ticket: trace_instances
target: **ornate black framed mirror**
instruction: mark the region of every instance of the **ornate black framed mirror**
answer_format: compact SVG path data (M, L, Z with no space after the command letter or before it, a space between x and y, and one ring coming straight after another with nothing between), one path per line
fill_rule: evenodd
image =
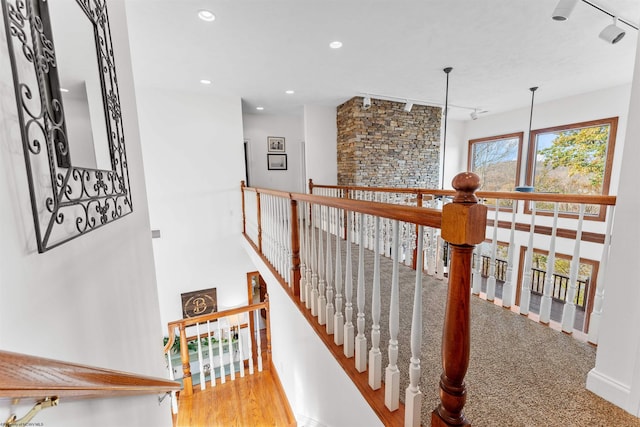
M1 0L13 77L38 250L44 252L131 213L132 206L116 71L105 0Z

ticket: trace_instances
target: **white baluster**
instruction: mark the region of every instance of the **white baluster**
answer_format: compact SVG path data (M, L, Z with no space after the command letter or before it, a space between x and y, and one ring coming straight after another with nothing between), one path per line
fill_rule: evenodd
M234 358L233 341L233 337L231 327L231 323L228 317L226 317L225 320L228 325L228 350L230 362L230 378L233 382L235 379L235 366L234 362L235 356Z
M517 200L513 200L512 205L512 215L510 231L510 237L507 255L507 266L505 274L505 281L503 285L502 298L502 307L510 308L513 303L513 270L515 247L515 226L516 220Z
M542 299L541 300L539 321L547 325L550 321L550 317L552 302L552 298L551 296L553 291L555 264L555 255L556 235L558 216L558 202L554 202L554 213L552 231L550 238L551 239L548 258L547 259L547 267Z
M317 206L313 204L312 211L312 223L310 231L311 233L311 244L312 248L311 252L312 266L312 288L310 298L310 303L311 313L314 317L318 315L318 267L316 235L317 211Z
M375 241L374 256L373 287L372 292L372 326L371 335L372 345L369 354L369 386L374 390L381 388L382 366L382 354L379 347L380 341L380 298L380 218L376 216L374 220L374 243Z
M428 257L427 270L427 274L431 276L435 276L436 272L436 252L435 248L437 240L435 236L435 228L428 228L428 242L429 242L427 251Z
M200 386L201 390L205 390L206 386L206 380L205 378L204 367L202 349L199 327L199 323L196 323L196 329L197 349L197 353L199 368L199 372Z
M306 237L306 225L305 216L306 208L304 202L299 202L298 205L299 220L300 258L300 301L305 304L306 300L306 286L307 288L306 277L307 264L306 249L307 244Z
M440 280L444 280L444 254L447 247L448 247L444 240L441 237L439 228L436 230L437 236L436 240L437 244L437 250L436 257L437 255L436 264L436 279Z
M493 235L491 245L491 254L489 276L487 280L487 290L486 299L489 301L494 301L495 297L496 281L496 276L495 278L496 270L497 244L498 214L499 210L498 201L496 198L493 227Z
M213 355L213 346L211 330L210 326L210 322L211 321L207 320L207 332L208 340L209 358L210 376L211 384L212 386L216 386L215 375Z
M604 276L609 257L610 243L613 220L614 207L609 205L607 215L607 224L606 231L599 268L595 293L593 310L591 314L589 323L588 340L589 343L598 344L599 328L602 313L602 308L604 300L605 286ZM585 291L585 299L587 293Z
M318 322L321 326L326 324L326 308L327 304L326 295L326 280L324 248L323 217L323 207L319 205L318 209L319 219L319 223L318 254L318 274L319 278L318 285L318 299L317 308Z
M327 209L327 221L326 244L327 248L326 257L326 318L326 332L330 335L334 333L334 318L335 310L333 300L334 302L333 278L333 262L331 239L332 236L331 231L331 217L332 219L331 210L328 206Z
M473 266L472 275L472 293L475 295L479 295L481 291L482 277L481 267L482 263L481 251L480 250L481 245L477 245L474 249L474 259L475 261Z
M535 232L536 205L534 200L530 202L531 210L531 219L528 242L526 255L525 258L520 305L520 314L524 315L528 315L529 311L531 292L532 269L533 253L534 250L533 243Z
M391 298L389 316L389 328L390 336L388 349L389 361L385 371L385 405L391 412L399 408L399 385L400 373L397 365L398 351L398 345L397 338L399 331L399 291L398 287L399 273L399 229L398 220L393 220L393 237L392 256L393 260L392 279Z
M260 310L258 309L253 312L255 320L256 329L255 331L256 339L257 355L258 373L263 371L262 359L261 344L260 323Z
M367 340L364 333L365 327L365 316L364 312L365 296L364 258L364 251L366 242L365 237L366 233L365 226L364 214L360 214L360 237L358 263L357 294L356 296L358 312L357 315L357 335L355 339L355 365L358 372L364 372L366 369L367 360L366 358Z
M223 354L223 350L224 328L221 329L221 319L216 322L218 339L218 350L220 365L220 374L221 384L224 384L226 381L226 374L224 365Z
M354 356L354 326L352 322L353 309L352 304L353 285L352 284L352 236L355 232L352 228L352 212L347 212L347 230L345 266L345 321L343 339L344 343L343 350L345 356L349 358Z
M334 343L337 345L343 345L344 339L344 317L342 311L343 298L342 291L342 282L343 278L342 265L341 237L340 218L341 210L336 208L336 258L335 281L336 296L335 297L334 330ZM350 244L347 240L347 245L351 245Z
M580 261L580 250L583 224L585 209L585 204L580 204L579 216L573 255L571 262L570 270L569 287L567 291L565 305L564 303L561 325L562 323L562 331L568 333L572 333L573 329L576 311L575 301L576 295L576 291Z
M306 204L305 209L305 215L307 218L305 229L306 239L306 251L305 249L307 260L306 278L305 301L305 305L307 309L310 309L312 304L312 292L313 286L312 282L313 264L313 260L312 249L315 243L312 239L313 231L312 233L311 211L312 207L310 204Z
M168 362L169 376L170 380L175 380L174 370L172 364L171 352L171 348L170 348L166 355L167 355ZM178 404L175 390L170 393L171 399L172 414L177 414L178 412ZM172 332L175 336L175 332L172 331L171 334Z
M420 359L422 344L422 335L423 331L422 322L422 272L423 264L422 257L420 254L416 260L416 276L414 294L413 312L411 330L411 357L409 371L410 382L405 392L405 427L420 427L421 413L422 393L419 386L421 373ZM421 254L423 250L423 242L424 226L418 226L417 249L417 253Z
M236 323L235 327L237 332L237 342L239 358L240 368L239 370L241 378L244 378L245 374L244 365L243 343L241 330L241 323L240 319L242 314L238 314L233 317L235 319Z

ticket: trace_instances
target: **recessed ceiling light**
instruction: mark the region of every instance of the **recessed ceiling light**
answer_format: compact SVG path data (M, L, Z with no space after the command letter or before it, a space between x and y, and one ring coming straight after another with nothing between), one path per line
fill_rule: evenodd
M60 91L64 93L68 93L69 91L68 89L64 88L60 88Z
M264 107L259 106L255 108L257 109L256 110L262 111L263 109L264 111Z
M286 90L285 93L288 94L293 94L296 92L293 90Z
M205 79L201 79L200 82L200 83L204 85L208 85L212 83L210 80Z
M338 41L334 41L329 44L330 48L334 49L338 49L342 47L342 42Z
M211 22L215 20L215 16L211 11L202 9L198 12L198 16L201 20L209 22Z

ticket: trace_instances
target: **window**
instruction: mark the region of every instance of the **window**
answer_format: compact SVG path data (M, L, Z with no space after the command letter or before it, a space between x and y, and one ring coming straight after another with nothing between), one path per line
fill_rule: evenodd
M530 138L527 184L534 186L536 192L545 192L549 193L603 195L608 194L617 125L617 118L606 119L532 131ZM591 205L586 208L586 215L604 217L604 209L597 205ZM564 203L558 208L562 212L577 213L580 206L576 204ZM536 208L540 210L553 210L553 203L537 203Z
M480 176L482 191L513 191L517 185L520 173L520 158L523 136L523 132L473 140L469 141L468 169ZM501 200L500 206L505 207L512 206L509 200ZM495 199L484 201L489 205L495 205Z
M523 137L523 133L516 133L507 135L471 140L469 142L469 162L468 166L469 170L479 175L482 185L481 190L486 191L513 191L518 182L519 172L519 160Z

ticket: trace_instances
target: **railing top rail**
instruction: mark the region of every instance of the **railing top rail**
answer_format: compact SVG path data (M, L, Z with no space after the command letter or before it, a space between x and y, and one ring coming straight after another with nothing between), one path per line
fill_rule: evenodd
M198 323L217 320L221 318L243 313L260 309L264 309L268 308L268 302L266 301L245 306L234 308L222 311L204 315L187 318L173 321L168 323L168 326L170 330L181 325L185 327L193 326Z
M572 194L544 193L531 192L531 193L512 191L505 192L487 191L478 191L475 193L478 198L535 201L590 204L595 205L616 205L616 196L610 195L594 195ZM328 185L317 184L313 183L312 188L343 189L362 191L389 192L422 195L449 196L455 195L455 190L444 190L421 188L404 188L382 187L350 186Z
M245 190L249 189L258 193L274 195L293 200L307 202L340 209L377 216L384 218L393 219L430 227L441 228L442 214L440 210L429 208L423 208L377 202L348 199L325 196L321 196L298 193L290 193L258 188L244 187Z
M180 384L169 380L61 361L34 356L4 351L0 351L0 370L3 384L0 389L0 398L27 398L40 399L53 396L78 399L83 398L94 398L161 393L180 390Z

